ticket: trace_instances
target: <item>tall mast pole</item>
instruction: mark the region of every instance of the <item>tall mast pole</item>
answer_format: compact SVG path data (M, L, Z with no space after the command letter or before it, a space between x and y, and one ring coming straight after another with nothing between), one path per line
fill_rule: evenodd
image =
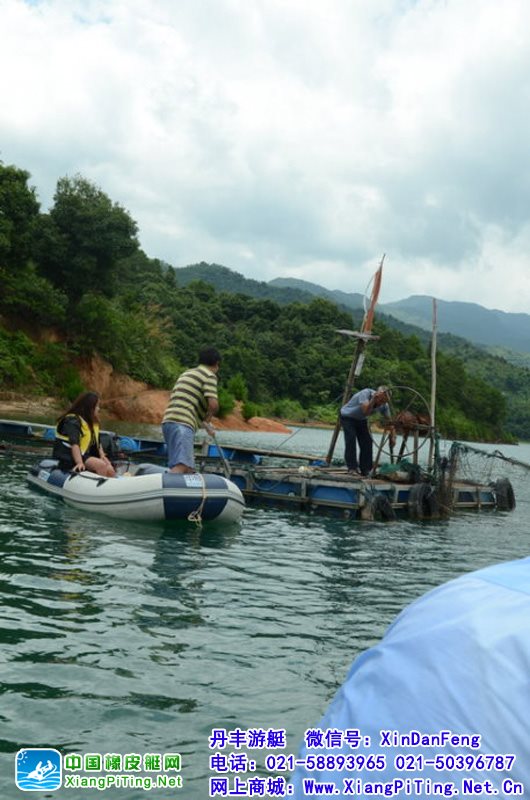
M432 300L432 329L431 352L431 388L430 411L430 422L431 438L429 452L429 467L432 466L434 450L434 442L436 418L436 395L437 373L436 365L437 335L437 303L435 297Z
M356 377L360 375L364 361L364 351L368 340L380 338L371 334L376 306L381 287L383 264L385 255L384 253L374 277L370 301L368 308L365 313L360 332L354 331L337 331L341 333L351 336L357 339L356 349L345 386L342 399L341 407L346 403L351 394ZM340 420L340 409L339 411L326 458L326 463L330 465L341 427Z

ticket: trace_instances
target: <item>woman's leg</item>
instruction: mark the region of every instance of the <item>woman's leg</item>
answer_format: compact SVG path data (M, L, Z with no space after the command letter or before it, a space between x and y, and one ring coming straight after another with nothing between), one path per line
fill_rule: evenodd
M92 456L87 458L85 462L86 469L104 477L116 477L116 473L113 466L108 460L104 460L98 457Z

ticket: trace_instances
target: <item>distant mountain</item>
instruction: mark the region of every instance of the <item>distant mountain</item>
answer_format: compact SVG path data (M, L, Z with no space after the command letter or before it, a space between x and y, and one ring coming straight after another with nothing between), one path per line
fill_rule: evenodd
M246 278L242 275L222 265L202 263L174 269L175 277L180 285L185 286L194 281L202 280L212 286L218 291L237 294L243 294L259 299L269 299L282 305L294 302L308 303L314 298L314 294L300 289L296 286L283 288L277 287L269 283Z
M283 278L277 278L270 281L268 285L285 289L294 288L311 294L317 296L324 297L339 305L358 311L364 309L364 295L357 293L347 293L340 290L329 290L316 284L301 279Z
M498 310L489 310L477 304L454 301L437 300L437 322L438 330L456 335L478 344L524 353L530 353L530 315L522 313L509 313ZM432 298L424 295L415 295L403 300L380 305L381 309L404 322L429 330L432 326Z
M505 360L514 366L530 370L530 352L519 352L500 347L492 346L488 346L484 349L491 355Z

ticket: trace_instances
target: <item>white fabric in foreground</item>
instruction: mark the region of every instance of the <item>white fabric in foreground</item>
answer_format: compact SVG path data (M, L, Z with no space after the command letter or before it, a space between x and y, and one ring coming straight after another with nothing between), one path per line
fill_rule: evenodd
M435 793L426 779L440 783L453 783L459 794L463 795L463 780L481 782L481 793L490 793L484 787L486 780L501 794L507 794L505 780L522 781L530 793L530 557L480 570L451 581L431 591L407 607L394 621L379 644L365 652L355 661L345 682L336 694L323 718L316 727L322 729L357 729L372 740L370 746L353 749L348 746L307 749L303 746L298 757L305 758L307 754L385 754L387 767L383 771L355 770L335 771L327 769L312 771L298 766L292 778L296 800L306 797L311 786L303 781L334 782L339 790L333 797L350 797L354 787L358 796L369 796L365 783L424 779L424 784L392 784L383 794L416 797ZM424 765L422 770L404 771L395 767L396 754L422 755L429 760L440 754L514 754L516 759L510 769L480 769L481 761L474 768L438 770L432 765ZM480 746L476 748L448 743L436 746L380 746L380 731L395 731L400 736L415 730L425 735L449 731L456 734L480 734ZM351 784L352 779L362 779L363 784ZM448 788L437 793L449 795Z

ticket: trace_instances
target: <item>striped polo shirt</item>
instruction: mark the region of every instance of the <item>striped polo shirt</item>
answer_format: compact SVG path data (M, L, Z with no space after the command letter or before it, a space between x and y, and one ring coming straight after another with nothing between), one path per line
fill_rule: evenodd
M217 399L217 375L204 365L200 365L195 368L186 371L180 375L175 384L171 393L169 403L163 418L163 422L175 422L186 425L196 430L206 415L208 407L208 398Z

